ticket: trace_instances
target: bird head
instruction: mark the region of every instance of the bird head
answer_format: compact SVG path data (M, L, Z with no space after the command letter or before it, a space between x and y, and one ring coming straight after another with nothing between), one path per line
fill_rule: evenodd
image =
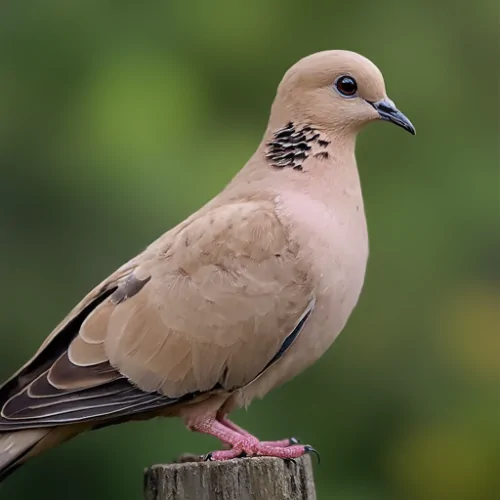
M368 59L354 52L339 50L332 50L317 53L303 58L290 68L281 81L273 107L272 116L278 117L281 122L289 121L309 124L326 132L343 133L356 133L363 125L376 120L384 120L397 125L415 135L415 128L407 117L401 112L387 95L383 76L379 69Z

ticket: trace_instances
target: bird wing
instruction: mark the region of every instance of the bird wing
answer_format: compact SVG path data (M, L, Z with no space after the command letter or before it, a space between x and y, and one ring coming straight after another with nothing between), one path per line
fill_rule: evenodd
M299 257L297 246L288 240L287 233L275 213L274 204L266 201L247 201L220 206L208 211L169 231L148 249L101 284L82 301L46 340L35 356L0 389L0 431L120 418L161 408L192 399L213 391L231 391L247 385L280 358L300 332L314 305L313 289L310 277Z

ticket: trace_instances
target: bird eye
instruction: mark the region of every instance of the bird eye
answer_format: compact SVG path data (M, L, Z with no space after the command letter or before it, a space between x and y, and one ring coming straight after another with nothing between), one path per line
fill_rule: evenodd
M353 77L347 76L341 76L336 80L335 84L336 90L342 95L346 97L354 97L357 92L357 84Z

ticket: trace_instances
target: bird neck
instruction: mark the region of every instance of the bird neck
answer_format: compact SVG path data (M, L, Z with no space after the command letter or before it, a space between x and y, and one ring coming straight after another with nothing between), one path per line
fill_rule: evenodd
M271 122L258 149L246 165L229 184L222 196L230 199L248 196L268 197L286 190L301 192L310 197L329 205L342 198L352 198L356 204L361 197L361 190L355 155L355 134L333 133L305 123L289 122L276 126Z
M271 121L260 147L256 153L257 159L265 158L265 164L269 169L302 183L307 179L308 184L319 184L320 188L324 188L328 186L339 186L343 188L356 187L359 183L358 171L355 156L356 135L351 131L341 129L335 132L310 124L290 121L281 126L277 127Z

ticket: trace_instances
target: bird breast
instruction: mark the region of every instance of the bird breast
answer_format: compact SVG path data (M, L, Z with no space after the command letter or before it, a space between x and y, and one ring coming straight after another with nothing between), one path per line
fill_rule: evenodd
M334 205L330 206L295 190L281 192L276 198L277 214L288 229L290 238L300 246L299 257L311 271L315 285L315 306L302 331L284 356L253 383L243 389L239 395L238 405L248 405L253 398L262 397L271 389L280 385L298 374L317 360L328 349L345 325L358 300L363 285L368 255L368 243L366 223L360 189L358 194L344 192L344 197L340 196Z
M297 242L300 248L300 257L309 263L316 282L317 300L333 313L328 315L334 330L341 330L357 302L363 285L368 255L368 242L366 222L360 189L359 193L346 191L336 194L335 202L330 204L296 191L282 192L277 199L277 208L278 214L289 229L290 238Z

